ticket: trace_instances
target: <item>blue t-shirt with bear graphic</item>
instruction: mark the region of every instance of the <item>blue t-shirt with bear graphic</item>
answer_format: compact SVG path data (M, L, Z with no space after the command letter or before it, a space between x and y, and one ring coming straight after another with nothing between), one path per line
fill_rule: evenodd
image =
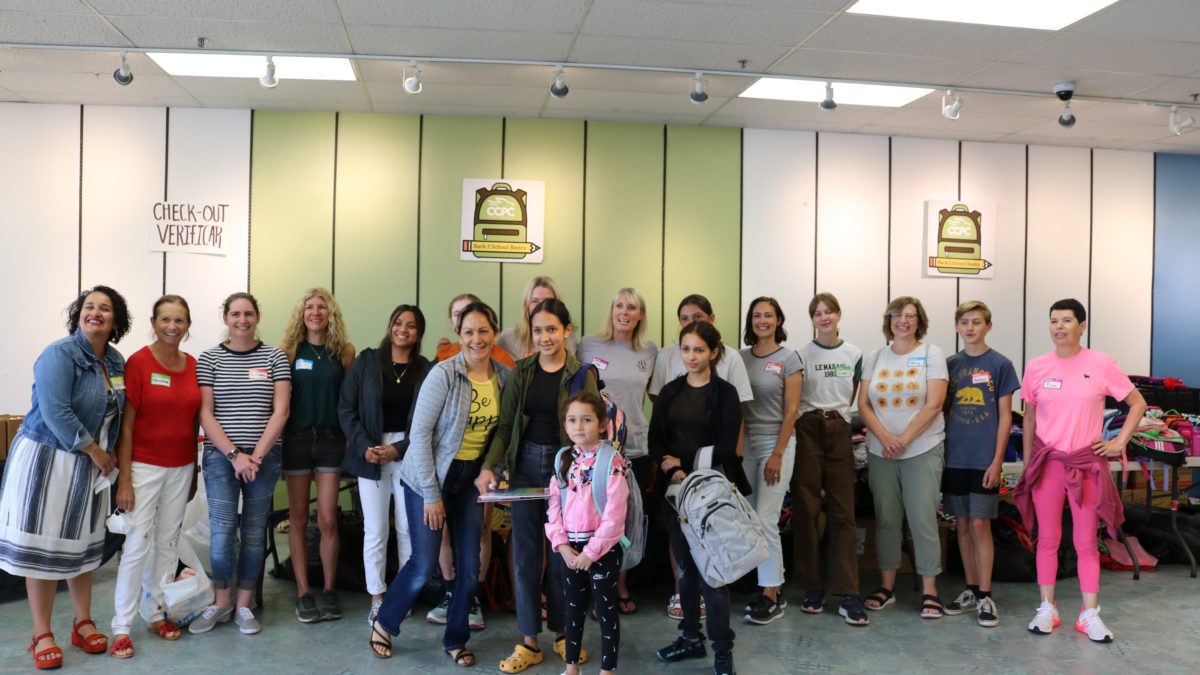
M946 464L947 468L986 470L994 460L999 420L999 399L1021 388L1019 378L1011 361L994 350L990 349L979 356L970 356L964 350L952 355L947 361L949 376L947 396L950 403L946 421Z

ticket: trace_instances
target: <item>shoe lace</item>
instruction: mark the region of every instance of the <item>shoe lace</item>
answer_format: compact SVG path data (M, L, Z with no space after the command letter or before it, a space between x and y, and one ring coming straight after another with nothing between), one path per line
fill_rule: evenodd
M996 608L993 600L989 597L979 600L978 609L980 614L986 613L994 615L996 614Z
M202 617L207 620L210 620L216 617L221 611L220 606L216 604L212 604L206 608L203 612Z
M238 618L244 621L247 620L252 620L255 618L253 612L247 607L242 607L237 610Z
M850 615L860 615L865 614L865 606L861 597L854 595L843 596L842 605Z
M1087 629L1096 628L1102 630L1107 630L1106 626L1100 616L1098 608L1091 610L1087 610L1082 613L1080 617L1080 621Z
M1039 607L1037 611L1037 619L1052 619L1055 610L1055 606L1048 602L1043 602Z

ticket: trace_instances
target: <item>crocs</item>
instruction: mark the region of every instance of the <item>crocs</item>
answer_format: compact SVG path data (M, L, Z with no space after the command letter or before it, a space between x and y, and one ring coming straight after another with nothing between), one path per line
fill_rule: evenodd
M518 673L522 672L531 666L539 664L544 660L544 653L541 651L535 651L522 644L518 644L511 655L500 662L498 666L501 671L507 673Z

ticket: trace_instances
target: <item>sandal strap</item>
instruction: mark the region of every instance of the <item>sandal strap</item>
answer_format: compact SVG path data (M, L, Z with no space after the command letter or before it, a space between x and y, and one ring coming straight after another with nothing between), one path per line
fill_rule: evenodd
M886 601L894 597L894 589L889 589L882 587L878 587L867 596L868 598L879 597Z
M34 645L42 640L47 638L54 639L54 635L53 632L47 632L42 634L33 636L32 643Z
M81 627L86 625L90 625L94 628L96 628L94 621L90 618L82 620L73 622L73 631L78 632Z

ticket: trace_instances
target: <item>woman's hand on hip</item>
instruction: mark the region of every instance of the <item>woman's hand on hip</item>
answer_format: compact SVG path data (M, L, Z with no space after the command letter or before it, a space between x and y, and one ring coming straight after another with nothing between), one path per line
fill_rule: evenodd
M1106 440L1098 439L1091 444L1095 455L1111 458L1120 457L1124 452L1126 448L1125 444L1120 442L1117 438Z

